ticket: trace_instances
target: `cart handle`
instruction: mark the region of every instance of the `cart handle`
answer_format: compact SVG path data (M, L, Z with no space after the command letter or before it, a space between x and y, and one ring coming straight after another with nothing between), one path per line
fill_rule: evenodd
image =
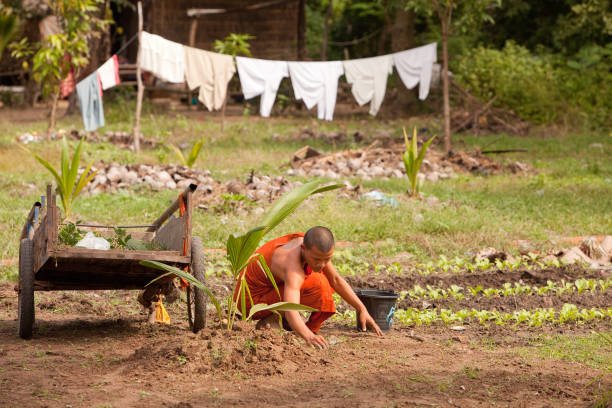
M146 231L149 232L153 232L157 230L171 215L179 209L180 205L180 199L177 198L172 204L160 217L155 220L152 224ZM194 192L197 188L197 184L190 184L181 194L184 200L186 200L189 194Z
M31 225L35 215L42 205L39 201L35 202L31 209L29 213L26 221L23 227L21 232L20 239L28 238L29 226Z

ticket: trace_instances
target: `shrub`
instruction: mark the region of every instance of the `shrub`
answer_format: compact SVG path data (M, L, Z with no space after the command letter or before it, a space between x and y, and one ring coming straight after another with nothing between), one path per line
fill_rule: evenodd
M496 105L502 105L514 111L523 118L538 123L551 122L557 118L562 107L560 92L556 86L555 70L549 62L530 54L527 49L509 41L502 50L497 50L478 47L460 58L454 66L453 71L458 81L476 96L484 100L488 100L497 95Z

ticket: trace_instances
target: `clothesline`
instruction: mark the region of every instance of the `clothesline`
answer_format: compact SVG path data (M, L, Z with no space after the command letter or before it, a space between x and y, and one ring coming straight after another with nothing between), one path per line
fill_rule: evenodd
M143 31L140 40L141 57L138 63L140 68L167 82L176 83L186 83L191 90L199 88L199 99L210 111L220 109L226 97L228 83L237 70L245 100L261 95L260 114L264 117L269 117L282 78L290 77L295 97L303 100L308 109L317 106L318 119L332 120L335 107L339 77L344 75L351 86L352 93L360 106L370 102L370 114L376 115L383 101L386 90L387 79L395 67L404 85L410 90L419 84L419 99L423 100L428 96L433 66L437 59L437 44L433 43L400 52L373 57L339 61L283 61L238 57L227 55L186 46L166 39L160 36ZM102 110L102 89L107 89L119 83L117 58L115 54L96 71L101 93L88 92L83 97L96 114L89 113L90 118L100 118L97 109ZM86 120L87 111L81 103L86 130L93 130L100 120ZM89 81L90 87L80 87L91 91L95 79L90 76L83 81ZM120 51L133 41L134 37ZM102 126L104 120L102 111Z

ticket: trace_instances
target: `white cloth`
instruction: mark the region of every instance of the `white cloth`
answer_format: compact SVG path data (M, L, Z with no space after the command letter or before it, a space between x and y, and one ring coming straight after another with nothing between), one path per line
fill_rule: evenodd
M433 64L437 61L437 43L432 43L427 45L392 54L394 64L404 84L407 88L411 89L420 83L419 90L419 99L424 100L428 95L431 81Z
M289 76L288 66L287 62L283 61L266 60L243 57L236 57L236 63L241 85L245 99L250 99L261 94L260 105L260 114L264 117L269 117L278 89L283 78Z
M99 75L103 90L111 88L119 84L120 81L118 68L118 60L116 55L111 56L105 63L100 66L97 71Z
M235 68L232 56L206 51L186 46L184 47L185 61L185 73L186 81L190 89L194 89L199 87L199 100L206 106L209 111L218 110L222 107L226 97L228 84L235 72Z
M183 45L143 31L140 44L141 52L140 67L143 69L152 73L157 77L167 82L176 83L180 83L184 82L185 74L185 67Z
M386 87L388 75L392 74L393 66L393 60L391 54L377 57L349 60L343 61L345 75L348 83L352 84L352 93L359 105L361 106L371 101L369 114L375 116L380 108L386 92Z
M343 74L343 66L341 61L331 61L329 62L288 62L288 65L294 92L296 99L303 99L308 109L310 109L317 104L317 115L318 119L332 120L336 101L338 82L339 77Z

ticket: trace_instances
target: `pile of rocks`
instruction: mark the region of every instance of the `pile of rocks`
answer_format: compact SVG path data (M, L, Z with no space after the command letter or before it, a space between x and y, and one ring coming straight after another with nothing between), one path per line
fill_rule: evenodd
M399 178L406 177L402 156L405 148L404 144L396 144L391 148L369 148L357 150L348 150L327 155L311 155L303 159L294 157L290 164L291 168L286 171L287 176L297 176L324 177L335 179L346 177L356 177L366 181L376 178ZM515 173L530 171L530 167L523 163L517 162L505 167L479 153L456 152L450 155L430 148L426 153L418 177L430 181L457 177L457 173L469 172L487 175L508 171Z
M195 204L202 209L214 209L227 204L231 208L246 206L245 198L249 201L264 204L272 202L281 195L291 190L302 183L292 182L281 176L273 177L251 173L244 182L239 180L233 180L223 184L211 177L210 171L175 165L158 166L142 164L122 164L114 163L103 164L92 167L93 171L98 170L97 174L85 188L85 192L95 193L104 192L111 193L130 186L141 185L147 186L153 190L170 189L183 190L191 184L198 184L195 196Z
M292 162L291 168L286 171L287 176L298 176L325 177L333 179L344 177L358 177L365 181L377 178L397 178L406 177L403 163L401 156L403 149L403 144L402 149L396 148L377 148L357 150L349 150L327 155L321 155ZM441 153L428 151L425 159L422 164L420 177L433 181L444 178L456 177L452 163L439 160Z
M145 184L155 190L166 189L176 189L183 190L193 183L198 184L201 189L214 191L220 183L212 178L209 170L192 169L183 166L171 165L158 166L143 164L121 164L113 162L108 164L103 163L92 167L92 170L98 170L98 172L91 182L86 185L85 190L92 193L103 192L115 192L122 188L140 184Z

